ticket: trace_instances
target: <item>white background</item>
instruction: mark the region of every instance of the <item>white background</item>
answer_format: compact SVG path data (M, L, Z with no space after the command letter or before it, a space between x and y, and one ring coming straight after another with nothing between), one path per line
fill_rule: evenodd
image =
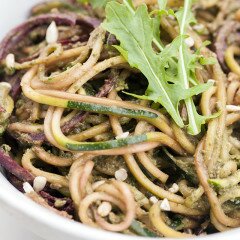
M0 205L0 239L3 240L45 240L42 238L38 237L26 229L23 229L17 226L15 222L14 224L12 221L12 219L8 214L8 213L2 210Z

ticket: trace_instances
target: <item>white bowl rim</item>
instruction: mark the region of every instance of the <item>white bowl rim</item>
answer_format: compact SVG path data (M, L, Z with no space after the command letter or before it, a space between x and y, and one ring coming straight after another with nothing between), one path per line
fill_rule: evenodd
M0 201L2 205L14 212L19 213L23 216L25 216L44 226L66 234L70 237L76 237L80 239L111 240L142 240L140 239L148 240L152 240L152 238L126 235L118 233L113 233L98 229L92 228L83 224L72 221L69 220L57 215L35 203L29 199L13 187L6 179L0 171ZM206 236L198 237L198 239L203 240L212 240L216 238L219 240L224 240L230 237L233 238L230 240L238 240L240 233L240 229L235 229L228 232L220 233ZM9 28L5 28L3 32L6 31L12 27L16 26L15 21L21 20L24 14L20 13L17 7L13 14L14 18L12 18L13 22L9 23ZM22 0L24 1L20 4L30 5L43 0ZM10 3L14 4L16 1L4 0L0 0L3 1L3 11L7 13L6 8L6 3ZM15 20L17 14L17 20Z
M73 221L69 220L58 215L48 210L29 199L12 186L0 172L0 200L5 206L9 207L14 211L16 211L48 227L57 231L63 232L71 237L72 236L81 238L85 239L106 240L145 240L152 240L153 238L135 236L125 235L120 233L116 233L108 232L104 230L93 228L83 224ZM202 236L198 237L197 239L202 240L212 240L216 238L216 237L220 240L224 240L231 235L232 240L237 240L240 232L237 228L228 232L213 234L214 235ZM166 240L170 240L169 238L165 238ZM189 238L191 239L195 239L197 238Z

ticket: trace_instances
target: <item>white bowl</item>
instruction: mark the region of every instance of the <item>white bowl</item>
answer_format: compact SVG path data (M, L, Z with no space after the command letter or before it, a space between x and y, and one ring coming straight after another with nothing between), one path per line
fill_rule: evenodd
M141 237L137 237L108 232L92 228L76 222L68 220L53 213L34 203L19 192L5 179L4 175L0 171L0 206L6 210L12 218L14 223L26 228L47 240L108 240L137 240L144 239ZM1 0L0 15L0 39L2 39L7 32L22 21L27 18L27 13L31 6L40 1L38 0ZM201 240L213 239L224 240L228 239L235 240L239 240L240 230L236 229L231 231L219 234L201 237L197 238ZM144 238L146 240L153 238ZM11 227L14 231L14 226ZM0 238L1 240L1 233Z

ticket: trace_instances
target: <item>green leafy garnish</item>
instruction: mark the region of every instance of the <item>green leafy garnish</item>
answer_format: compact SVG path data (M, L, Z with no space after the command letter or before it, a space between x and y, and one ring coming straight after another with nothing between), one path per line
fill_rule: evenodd
M158 0L158 2L159 8L165 10L167 5L167 1L169 0Z
M78 0L79 3L87 3L91 4L93 8L102 8L106 6L106 4L111 0Z
M167 47L163 47L157 38L156 30L156 26L160 26L160 18L155 18L150 16L146 5L141 5L135 10L129 7L129 1L126 1L122 4L112 1L107 4L106 9L106 19L102 26L120 41L120 46L115 46L132 67L139 69L145 76L148 80L149 84L145 95L143 96L132 94L131 95L138 98L150 100L161 104L167 111L178 125L183 129L184 123L179 113L179 105L180 101L185 101L187 107L189 120L188 133L195 135L201 131L201 125L205 123L206 117L199 115L194 104L192 97L205 91L214 83L198 84L194 73L197 65L199 65L199 54L193 54L185 42L185 32L190 23L194 21L193 15L190 10L191 4L191 0L185 0L185 7L175 14L180 26L180 35L170 43ZM159 1L159 5L165 7L167 1ZM157 46L160 53L153 48L153 43ZM193 87L189 86L192 82Z
M178 75L178 79L183 82L182 83L185 89L189 89L189 83L192 82L198 85L195 75L196 64L200 55L191 53L185 41L185 36L187 28L191 23L195 23L196 21L191 10L192 0L184 0L184 8L177 12L176 15L180 28L180 33L181 43L179 47ZM188 121L189 119L188 128L188 133L195 135L201 132L201 126L206 123L206 120L210 118L199 115L197 111L194 103L192 98L186 98L185 102L188 114ZM199 61L205 64L211 62L204 58L200 58ZM210 117L215 117L215 115Z

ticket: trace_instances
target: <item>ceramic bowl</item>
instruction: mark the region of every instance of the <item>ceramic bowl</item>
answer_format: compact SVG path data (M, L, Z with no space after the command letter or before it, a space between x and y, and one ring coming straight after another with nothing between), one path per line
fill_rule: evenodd
M49 240L111 240L140 240L142 239L147 240L152 238L146 238L124 235L116 233L112 233L97 229L69 220L68 220L53 213L36 204L19 192L7 181L2 172L0 172L0 207L6 211L12 217L13 225L11 226L14 232L14 224L17 224L33 232L44 239ZM0 39L2 39L9 30L26 19L29 8L40 1L38 0L1 0L0 15ZM228 239L235 240L240 240L240 229L209 236L199 237L198 240L208 240L213 239L224 240Z

